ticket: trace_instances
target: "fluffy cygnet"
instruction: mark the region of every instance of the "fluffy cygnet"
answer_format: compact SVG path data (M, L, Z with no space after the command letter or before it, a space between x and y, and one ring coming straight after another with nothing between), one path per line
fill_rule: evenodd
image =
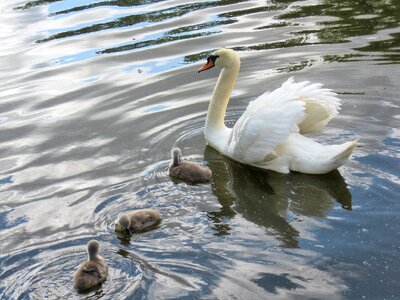
M169 174L170 176L193 184L198 183L206 183L210 181L211 177L211 171L209 168L201 166L194 162L182 160L182 154L180 148L174 147L171 152L172 161L169 167Z
M87 261L83 262L75 273L73 278L74 280L74 287L77 291L81 292L89 289L105 281L107 277L108 273L108 268L107 264L103 258L98 254L99 246L99 242L95 240L91 240L87 245L88 259Z
M125 213L120 216L117 221L115 226L116 230L130 234L132 230L133 231L142 231L154 225L155 225L161 221L160 214L158 211L150 209L140 209L142 210L137 210Z

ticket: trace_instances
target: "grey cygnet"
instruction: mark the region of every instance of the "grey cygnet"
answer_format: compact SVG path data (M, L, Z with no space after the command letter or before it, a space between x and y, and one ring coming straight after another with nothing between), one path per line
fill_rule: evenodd
M185 160L182 160L182 154L180 148L176 147L171 150L172 161L169 167L169 174L171 177L179 179L193 184L198 183L206 183L210 181L212 173L210 169L206 167L201 166L197 163Z
M98 254L99 246L99 242L95 240L92 240L87 243L88 260L84 262L80 265L78 269L75 273L73 277L74 281L74 287L77 291L81 292L89 289L98 285L106 280L108 273L108 268L107 264L103 258Z
M129 234L133 231L134 232L142 231L154 225L158 224L161 220L160 214L157 210L147 209L140 209L142 210L137 210L125 213L120 216L119 217L116 223L115 230Z

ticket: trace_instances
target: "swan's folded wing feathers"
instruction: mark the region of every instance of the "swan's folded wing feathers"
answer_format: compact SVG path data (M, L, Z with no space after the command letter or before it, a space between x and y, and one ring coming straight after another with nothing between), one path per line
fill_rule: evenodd
M274 148L280 143L286 140L291 132L298 130L297 124L301 122L304 117L304 103L300 101L293 101L289 99L278 101L272 100L275 95L271 94L264 94L249 104L248 108L240 118L233 128L232 138L228 148L228 152L230 156L242 162L253 164L265 161L267 159L271 159L275 157ZM267 96L272 101L265 101Z
M302 133L305 133L319 130L325 126L329 121L337 115L339 110L340 104L336 105L333 105L325 103L321 103L321 101L316 101L311 98L302 99L306 104L306 114L307 116L299 126Z
M325 126L329 121L337 115L340 108L340 101L332 90L324 88L322 84L318 83L312 84L307 81L296 83L292 77L291 77L279 88L270 92L266 92L250 103L245 111L233 128L232 137L228 147L228 152L230 156L240 161L250 164L255 164L274 157L274 148L279 144L285 141L290 133L300 131L304 133L318 130Z
M323 85L319 83L311 84L307 81L296 83L292 77L291 77L279 88L275 91L283 90L288 94L292 96L294 100L299 100L304 102L306 106L305 110L306 112L306 117L299 125L301 133L305 133L319 130L323 127L333 118L338 114L341 105L340 100L332 90L323 87Z

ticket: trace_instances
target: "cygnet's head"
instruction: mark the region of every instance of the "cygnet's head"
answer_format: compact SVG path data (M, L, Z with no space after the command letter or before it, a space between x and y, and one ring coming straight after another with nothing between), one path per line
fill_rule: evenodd
M92 240L88 242L87 246L87 250L89 258L89 260L95 258L97 256L99 248L99 242L95 240Z
M171 163L171 167L175 167L179 165L181 162L182 152L181 154L181 149L177 147L174 147L171 151L172 162Z
M198 70L198 72L201 72L212 68L215 66L222 68L239 67L240 65L240 59L238 55L234 50L226 48L223 48L213 52L207 59L207 63Z
M118 223L121 228L123 232L124 231L129 234L130 232L130 219L128 215L127 214L123 214L119 217L118 222Z

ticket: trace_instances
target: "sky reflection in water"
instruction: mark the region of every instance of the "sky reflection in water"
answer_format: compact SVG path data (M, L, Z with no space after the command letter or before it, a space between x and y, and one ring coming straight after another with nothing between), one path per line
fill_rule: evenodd
M109 299L117 297L156 299L179 298L262 298L285 299L292 297L321 299L398 298L397 279L399 264L399 170L399 109L400 1L266 1L223 0L194 2L186 1L7 1L1 3L3 36L0 82L0 243L0 298L79 298L71 283L72 273L85 257L84 245L94 237L101 242L101 252L110 264L110 276L101 288L85 296ZM232 127L249 102L265 91L276 88L290 76L323 83L337 92L343 100L342 112L316 139L329 144L360 138L361 144L350 161L337 171L319 177L294 173L286 175L252 169L227 159L205 144L203 130L208 101L218 75L218 70L197 74L198 67L211 52L223 46L235 48L242 57L241 71L227 113L227 124ZM214 176L210 185L192 186L171 181L167 171L172 146L181 146L185 155L211 168ZM158 207L164 219L159 228L125 239L115 235L113 224L118 215L128 209Z

